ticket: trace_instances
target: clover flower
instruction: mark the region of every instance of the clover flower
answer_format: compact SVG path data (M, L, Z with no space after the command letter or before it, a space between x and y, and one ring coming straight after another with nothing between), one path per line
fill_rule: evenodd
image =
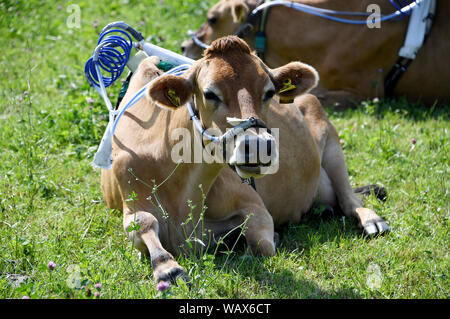
M47 265L48 269L53 270L56 268L56 264L52 261L50 261Z
M169 288L170 284L169 286L169 283L162 281L158 283L156 288L157 288L158 291L163 291Z

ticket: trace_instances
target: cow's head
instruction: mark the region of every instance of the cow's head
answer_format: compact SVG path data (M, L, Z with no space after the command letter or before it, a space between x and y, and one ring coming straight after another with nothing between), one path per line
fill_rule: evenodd
M196 37L204 43L209 44L214 40L229 35L234 34L247 18L250 12L250 10L257 6L257 0L246 0L245 2L242 0L221 0L210 9L207 14L207 20L196 33ZM184 55L194 59L200 58L203 51L203 49L198 46L190 39L183 42L181 46L181 49Z
M235 123L253 117L266 123L269 103L276 94L282 99L291 99L308 91L316 85L318 80L317 72L311 67L299 62L293 62L275 69L270 69L253 53L245 42L236 36L228 36L214 41L206 51L204 57L196 62L183 76L164 75L154 80L148 89L147 94L148 98L161 108L176 109L186 104L193 96L200 120L205 128L215 128L224 133L231 127L229 118L234 118ZM251 128L238 135L233 148L226 156L226 161L236 168L237 173L243 178L254 177L261 177L264 165L273 165L278 162L278 152L274 137L265 130ZM261 145L265 145L264 150L269 152L270 161L259 161L258 156L261 150Z

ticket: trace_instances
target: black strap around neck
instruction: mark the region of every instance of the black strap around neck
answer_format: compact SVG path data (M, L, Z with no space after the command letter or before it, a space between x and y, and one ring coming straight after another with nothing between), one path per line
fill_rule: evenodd
M264 60L266 48L266 36L265 31L269 12L271 8L265 8L265 9L256 13L257 14L250 13L246 21L240 27L236 32L235 35L241 38L247 37L253 29L257 26L257 29L254 40L255 44L255 50L257 54L260 59ZM258 3L257 7L266 2L271 0L262 0Z
M242 183L246 183L252 187L257 192L255 182L253 177L247 178L243 178L238 175L242 182ZM236 169L235 167L229 164L228 164L231 169L237 174Z

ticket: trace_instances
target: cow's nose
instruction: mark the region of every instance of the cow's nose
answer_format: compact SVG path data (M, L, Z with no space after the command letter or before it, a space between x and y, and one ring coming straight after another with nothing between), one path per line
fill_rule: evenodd
M185 54L191 42L191 40L184 40L181 44L180 48L181 48L182 53Z
M245 163L259 163L268 164L264 162L264 156L270 157L272 153L272 144L276 141L272 139L263 139L258 137L252 141L250 136L246 135L244 140L245 154ZM256 157L250 155L253 154L253 150L250 149L253 147L256 146ZM264 144L266 145L266 149L261 149Z
M236 171L241 178L246 178L253 177L258 178L268 174L272 174L277 173L279 158L275 136L269 135L251 135L245 134L237 136L232 153L228 163L237 170Z
M272 138L262 137L254 135L243 135L238 138L234 149L232 158L230 159L233 164L240 165L270 165L272 161L274 153L272 151L276 149L275 140L276 139Z
M272 153L272 143L274 143L274 140L270 139L266 141L266 145L267 149L266 148L267 156L269 156L270 157Z

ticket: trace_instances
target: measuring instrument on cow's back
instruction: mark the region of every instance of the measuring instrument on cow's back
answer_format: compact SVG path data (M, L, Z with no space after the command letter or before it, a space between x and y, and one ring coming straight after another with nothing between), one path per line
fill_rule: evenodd
M98 44L92 56L85 64L85 76L90 85L94 87L104 100L109 112L109 122L94 158L92 166L104 169L111 169L112 137L121 117L127 109L139 101L145 94L146 90L152 82L152 80L134 94L120 109L113 108L105 89L114 83L122 74L126 65L134 72L141 60L149 56L156 56L160 60L157 67L166 71L165 74L182 75L195 61L168 50L146 42L141 34L122 21L108 24L100 34ZM264 127L271 134L263 122L251 117L247 119L240 119L236 123L235 119L227 118L228 123L233 126L222 135L216 136L208 133L200 121L190 102L187 102L187 108L195 129L200 133L202 138L206 138L212 142L223 145L223 143L249 128L258 127ZM180 106L180 102L175 93L169 90L166 94L173 104ZM134 58L130 60L131 52L133 48L144 51L137 54ZM127 84L124 84L119 95L119 101L126 91ZM255 189L254 180L250 179L248 183ZM110 75L111 76L102 76L102 70ZM126 79L130 80L132 72ZM138 41L133 42L132 37Z
M268 10L275 6L283 6L308 14L316 16L337 22L355 25L366 25L369 23L375 24L386 21L400 21L406 16L411 16L405 41L403 46L399 52L399 56L393 67L388 73L385 79L384 84L385 96L391 97L396 85L409 66L415 58L430 31L435 14L436 6L436 0L390 0L390 2L397 11L387 15L377 15L371 12L360 12L340 11L325 9L301 3L282 0L260 0L256 8L251 11L246 20L237 30L234 35L244 38L248 36L255 27L256 22L259 16L261 20L254 38L255 49L260 57L263 61L266 47L266 40L264 31L267 18ZM193 31L189 30L188 34L196 45L205 50L209 45L201 41ZM364 19L354 19L342 18L351 16L356 17L364 17Z
M121 77L126 66L131 67L130 62L130 57L133 49L142 50L145 56L156 56L162 61L157 65L162 69L169 69L166 73L177 75L183 74L195 61L173 52L150 43L146 42L142 34L131 27L123 21L119 21L111 23L104 27L100 34L97 45L91 57L87 61L85 65L85 76L88 82L102 97L108 109L109 115L109 122L105 131L98 149L94 157L93 166L105 169L110 169L112 161L111 157L112 149L112 138L118 122L126 110L140 100L144 95L146 89L151 82L139 90L122 108L118 109L113 108L106 92L106 87L110 86ZM126 91L126 85L124 85L120 93L122 98ZM103 76L102 72L108 73L108 76ZM134 43L132 37L136 40Z

